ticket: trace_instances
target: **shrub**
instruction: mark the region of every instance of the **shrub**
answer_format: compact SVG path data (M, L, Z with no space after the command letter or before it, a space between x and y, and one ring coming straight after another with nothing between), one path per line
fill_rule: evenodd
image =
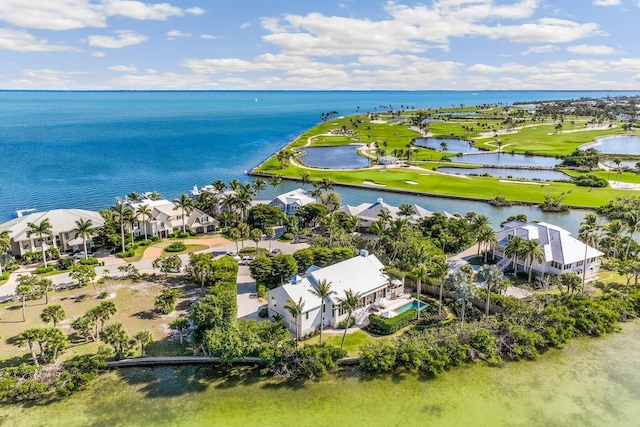
M259 285L257 288L257 294L259 298L264 299L266 300L267 296L266 287L263 285Z
M257 252L255 246L247 246L247 247L240 249L239 254L245 256L252 256L265 255L269 253L269 250L265 248L258 248Z
M123 252L118 252L116 255L117 257L122 258L129 258L135 256L135 251L134 247Z
M88 258L80 260L80 264L85 265L97 265L99 262L97 258L93 257L88 257Z
M106 299L108 296L109 295L107 291L103 291L98 294L97 299Z
M10 272L2 272L4 273L0 274L0 280L8 280L9 276L10 276Z
M48 267L41 266L43 267L38 267L34 270L34 274L43 274L51 272L55 270L56 269L52 266L46 266Z
M411 323L416 317L416 309L411 309L394 317L389 319L373 314L369 315L369 325L365 328L370 332L379 335L389 335L394 333Z
M279 239L279 240L286 241L290 241L294 239L294 237L293 233L289 232L285 232Z
M71 268L74 264L74 260L71 258L64 258L59 260L58 261L58 268L62 270L66 270Z
M186 246L183 242L179 241L172 243L164 249L167 252L172 252L170 253L176 252L180 252L186 250Z
M574 182L577 186L594 187L606 187L608 184L607 180L592 174L585 174L587 175L582 175L578 177L574 178Z
M348 318L347 318L338 323L338 329L344 329L346 328L347 320L349 323L349 327L351 327L355 325L355 319L351 317L350 317Z
M262 307L258 312L258 316L261 318L267 318L268 316L268 308L266 307Z

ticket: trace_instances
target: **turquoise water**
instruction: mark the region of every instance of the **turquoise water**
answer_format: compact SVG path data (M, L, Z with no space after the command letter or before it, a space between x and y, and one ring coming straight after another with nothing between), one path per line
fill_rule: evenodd
M398 308L394 310L396 313L400 314L405 312L411 309L418 309L419 305L423 310L428 304L421 302L419 303L417 300L413 300L412 302Z
M621 332L596 339L578 339L559 350L551 350L535 361L523 361L492 368L481 362L452 369L433 379L413 372L374 376L357 375L352 371L329 377L317 383L280 383L255 376L194 367L143 369L126 369L104 374L87 389L65 400L46 405L0 405L0 423L3 427L54 426L66 427L85 426L259 426L263 427L310 426L391 426L496 427L500 426L637 427L640 413L640 323L625 324Z

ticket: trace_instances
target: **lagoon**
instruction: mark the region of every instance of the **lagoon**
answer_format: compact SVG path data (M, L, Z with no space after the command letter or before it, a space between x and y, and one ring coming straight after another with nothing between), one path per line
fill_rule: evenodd
M443 426L637 426L640 415L640 322L624 324L621 332L598 338L576 339L561 350L550 350L537 360L508 363L501 367L488 367L482 362L455 368L434 379L410 372L395 375L361 376L352 371L330 377L318 383L281 384L252 375L234 375L212 369L195 367L130 369L108 372L100 377L85 390L65 400L47 405L4 405L0 410L0 421L4 427L25 426L187 426L325 426L329 425L416 426L432 425Z
M493 152L491 153L467 154L460 157L452 158L452 161L463 163L468 163L472 164L485 165L525 167L541 167L552 168L560 164L561 161L552 157L537 156L531 155L531 156L520 154L498 153Z
M418 138L412 143L417 146L440 151L443 151L441 146L442 142L446 144L448 152L469 153L476 153L481 151L479 149L474 147L471 141L461 139L449 138Z
M509 168L486 168L484 167L478 168L438 167L437 171L452 174L482 176L486 174L493 177L522 179L548 181L570 181L570 176L560 171L554 170L540 170Z
M352 145L323 147L305 147L301 150L305 153L298 158L300 162L307 166L318 168L335 169L353 169L366 167L370 165L370 160L358 154L357 151L361 146L360 144L356 145Z
M600 152L606 154L619 154L640 155L640 136L629 135L627 136L618 136L597 138L595 142L581 146L580 149L594 148Z

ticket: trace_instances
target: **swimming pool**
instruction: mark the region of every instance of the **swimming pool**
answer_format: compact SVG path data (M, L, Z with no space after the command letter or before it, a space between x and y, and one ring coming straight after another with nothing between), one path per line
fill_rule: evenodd
M400 314L407 311L411 309L418 309L419 305L417 304L420 304L421 310L424 310L428 305L428 304L424 302L420 302L414 299L409 303L398 308L394 310L397 314Z

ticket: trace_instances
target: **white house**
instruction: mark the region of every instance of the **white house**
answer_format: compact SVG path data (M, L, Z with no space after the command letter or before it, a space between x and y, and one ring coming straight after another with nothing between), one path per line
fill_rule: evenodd
M302 189L296 189L280 195L279 195L269 203L279 209L284 213L288 215L294 215L299 208L308 204L316 203L316 199L310 195L310 193Z
M147 235L156 236L163 238L175 231L181 231L183 223L182 218L183 213L180 208L174 209L176 206L174 203L164 199L160 200L152 200L146 199L136 203L132 203L128 206L135 212L139 206L143 204L149 207L152 213L150 217L137 216L139 221L134 225L133 232L135 236L142 236L145 232L145 227ZM215 231L219 223L216 219L194 207L191 213L185 215L185 229L198 233L202 233Z
M544 260L540 262L534 260L532 269L539 274L548 273L559 275L568 272L573 272L582 277L586 267L585 280L591 280L595 278L599 270L601 258L604 254L597 249L583 243L571 236L571 233L557 226L543 222L537 223L532 222L524 223L515 220L505 224L502 230L498 231L497 236L498 242L493 252L495 257L500 259L498 266L504 269L513 264L513 258L505 256L504 251L509 239L518 236L526 240L537 239L544 250ZM524 271L528 266L528 260L518 259L518 269Z
M78 209L57 209L43 212L37 212L16 218L0 225L0 232L9 230L11 251L14 256L21 256L27 252L36 252L42 250L42 243L37 235L28 236L29 222L38 225L44 220L48 218L53 234L53 239L47 236L44 240L45 249L58 248L63 252L83 248L83 240L72 231L77 228L76 221L83 219L92 221L93 227L97 228L104 225L104 220L98 212ZM87 239L87 247L91 246L91 239Z
M283 318L284 324L288 326L291 331L295 332L295 320L288 311L284 308L290 300L298 303L301 297L304 304L303 312L299 317L299 334L303 335L320 327L321 315L321 300L311 292L321 280L326 280L331 286L331 290L336 293L325 300L324 325L336 328L340 322L346 319L348 313L341 308L341 301L345 296L345 291L350 290L361 295L360 306L355 314L357 324L362 316L367 314L372 304L388 297L390 281L389 277L383 272L384 267L375 255L369 255L367 251L362 251L359 256L322 268L314 266L310 267L302 278L295 276L291 283L273 289L267 292L269 317L279 313Z
M343 205L339 210L340 212L344 212L350 215L356 215L359 219L359 226L362 228L367 228L378 219L381 211L386 211L390 216L392 220L402 217L399 214L400 210L399 207L385 203L382 198L378 198L375 203L363 203L357 206ZM411 206L413 214L408 217L403 217L416 224L420 219L432 216L433 212L427 210L415 204ZM452 216L449 213L443 212L448 217Z

